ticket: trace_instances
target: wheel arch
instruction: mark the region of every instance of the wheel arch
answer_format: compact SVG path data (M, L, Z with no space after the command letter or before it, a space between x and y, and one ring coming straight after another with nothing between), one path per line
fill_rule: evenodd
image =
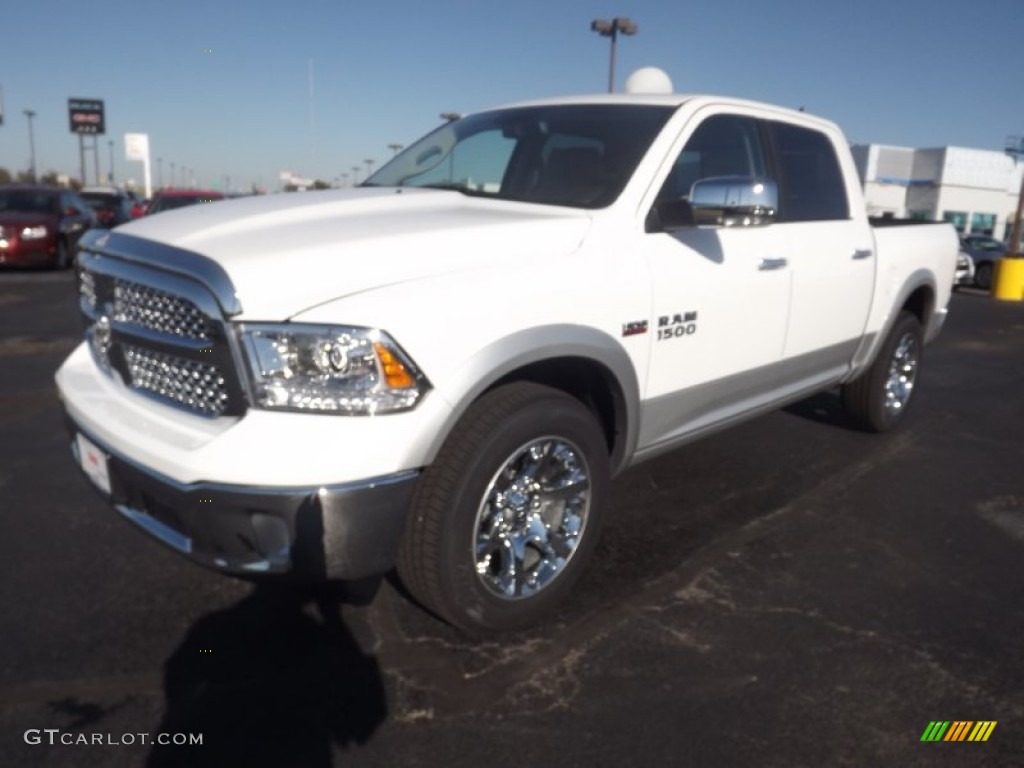
M900 306L900 311L906 310L916 316L922 327L927 331L934 309L936 300L934 287L929 281L918 285L905 297ZM894 316L898 316L898 311Z
M916 317L922 326L926 343L932 339L938 332L940 325L936 320L935 310L937 298L934 276L929 270L921 269L910 275L892 303L881 327L877 332L867 334L854 358L852 368L843 381L847 383L862 375L873 362L902 311L908 311Z
M472 403L497 387L517 381L528 381L558 389L579 400L594 414L605 435L613 474L624 468L635 450L638 433L639 386L634 366L624 348L610 334L585 326L560 325L529 329L506 336L473 355L443 387L443 395L454 407L428 449L428 457L432 461L450 432Z

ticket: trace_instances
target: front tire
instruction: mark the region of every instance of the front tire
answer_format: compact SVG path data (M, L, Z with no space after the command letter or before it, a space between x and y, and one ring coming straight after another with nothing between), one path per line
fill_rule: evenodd
M864 429L875 432L889 431L902 422L915 392L923 351L923 332L918 318L906 310L899 314L872 365L855 380L843 386L841 392L844 406L848 414Z
M446 621L471 634L512 629L535 623L565 598L592 555L607 501L610 478L608 447L603 433L594 416L580 401L558 390L525 381L498 387L471 405L422 477L401 546L398 568L404 585L419 602Z

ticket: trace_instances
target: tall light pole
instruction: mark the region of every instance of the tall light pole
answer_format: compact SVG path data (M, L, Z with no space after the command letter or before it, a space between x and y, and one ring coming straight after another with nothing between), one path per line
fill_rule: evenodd
M636 35L638 29L637 25L628 18L624 17L615 17L610 21L602 19L594 20L591 25L591 30L597 32L600 36L610 38L610 57L608 87L608 93L614 92L614 83L617 37L619 33L628 36Z
M22 111L27 118L28 124L30 148L30 166L29 171L32 183L36 182L36 164L34 144L33 119L37 113L29 108Z
M367 171L367 178L372 175L372 171L375 160L373 159L365 159L364 161L366 165Z
M386 146L393 151L393 157L397 155L397 154L403 147L403 145L398 143L391 143Z
M114 145L114 140L108 140L110 163L109 181L112 185L114 182L114 153L113 149Z
M157 176L157 188L161 190L163 186L162 181L162 157L158 157L157 160L158 169Z
M1016 213L1010 236L1009 247L1010 252L1016 253L1020 251L1020 240L1022 223L1021 219L1024 214L1024 175L1019 193ZM1024 153L1024 140L1015 136L1007 137L1006 153L1014 158L1016 168L1019 164L1019 160Z

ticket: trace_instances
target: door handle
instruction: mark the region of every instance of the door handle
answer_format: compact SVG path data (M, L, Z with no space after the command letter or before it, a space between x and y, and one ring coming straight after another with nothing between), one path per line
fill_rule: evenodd
M760 262L758 268L761 271L768 271L780 269L786 267L788 263L787 259L783 258L763 258Z
M852 254L852 259L856 260L860 260L864 259L869 258L873 255L873 251L870 249L855 249Z

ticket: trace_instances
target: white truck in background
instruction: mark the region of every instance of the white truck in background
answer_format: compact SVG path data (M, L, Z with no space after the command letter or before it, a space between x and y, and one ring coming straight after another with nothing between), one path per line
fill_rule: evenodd
M959 245L948 224L872 227L846 141L836 125L801 112L717 96L629 93L537 101L481 112L445 124L398 155L359 188L218 202L153 216L83 237L77 263L85 339L56 373L77 462L115 509L167 545L207 566L230 574L305 581L362 579L394 568L424 607L466 631L503 630L536 621L566 596L594 549L614 474L705 434L835 386L853 419L871 431L887 431L902 422L919 383L923 346L937 335L945 319Z

